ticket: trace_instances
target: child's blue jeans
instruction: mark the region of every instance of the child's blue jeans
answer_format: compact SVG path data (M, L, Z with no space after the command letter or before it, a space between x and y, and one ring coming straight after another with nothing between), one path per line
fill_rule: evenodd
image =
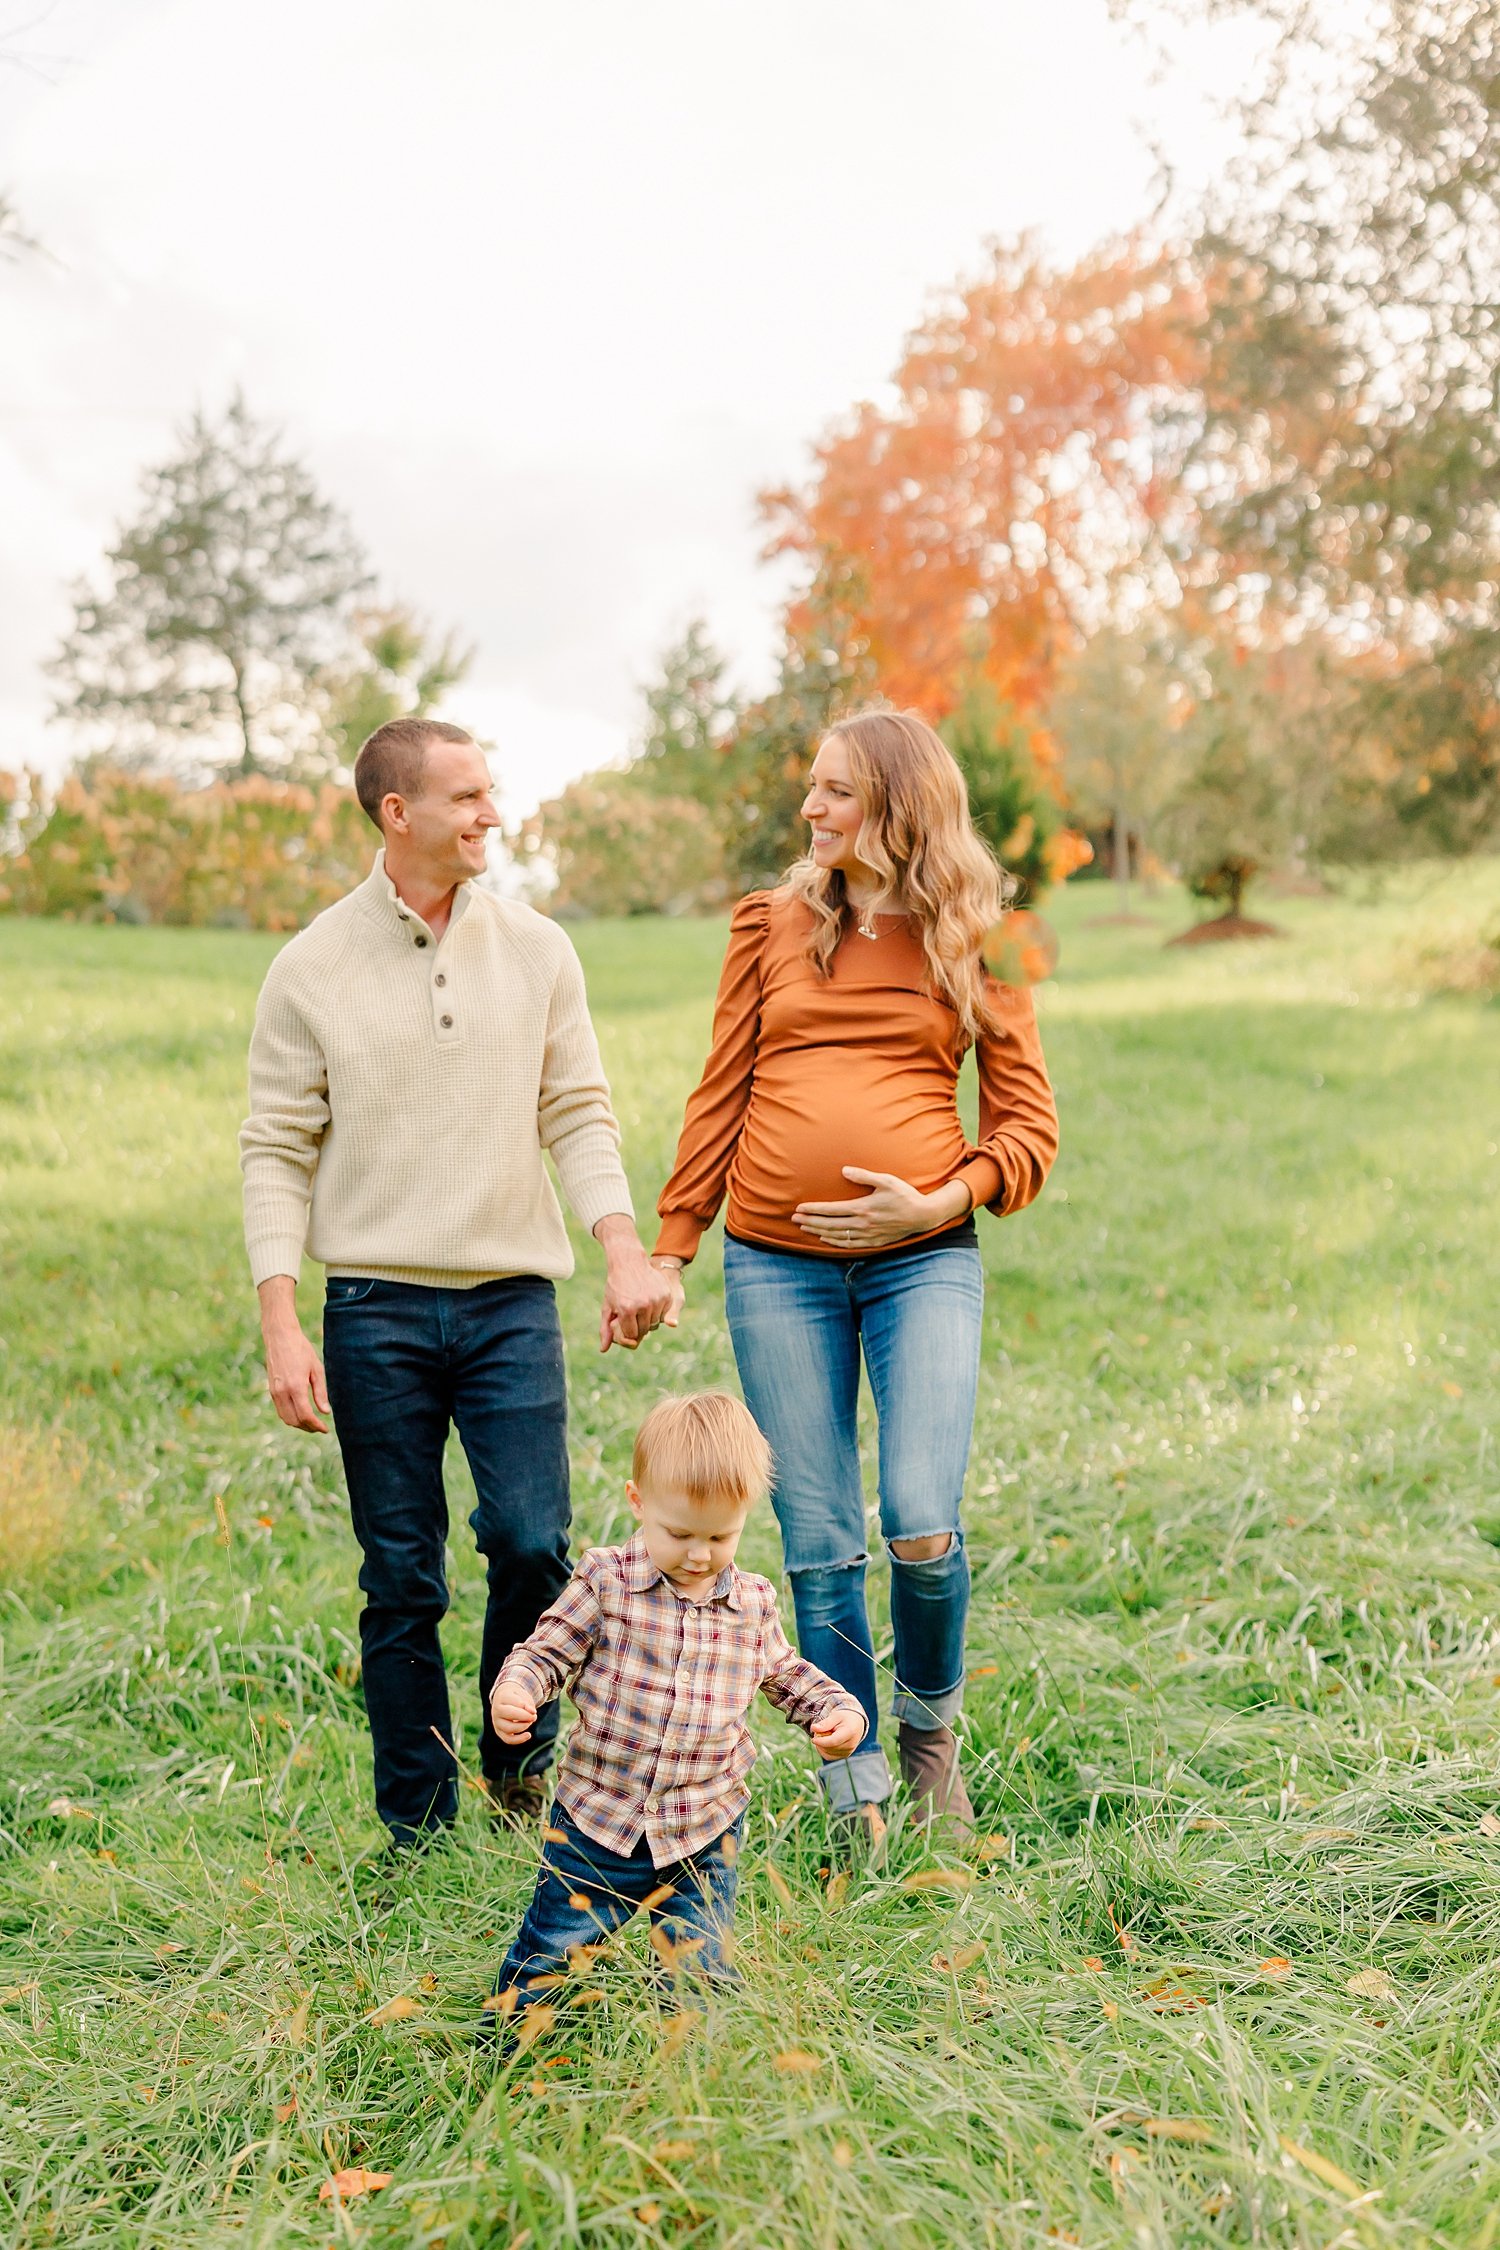
M728 1830L693 1856L662 1867L654 1866L644 1834L630 1855L619 1854L586 1837L566 1812L554 1804L534 1895L495 1982L496 1998L519 1985L521 2002L550 1997L555 1978L584 1964L577 1950L601 1945L648 1901L654 1947L666 1970L718 1983L734 1980L730 1958L742 1817Z

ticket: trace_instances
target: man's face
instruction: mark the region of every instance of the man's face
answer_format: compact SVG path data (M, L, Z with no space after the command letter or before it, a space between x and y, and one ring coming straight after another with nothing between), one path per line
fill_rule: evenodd
M500 824L487 763L476 745L435 740L429 743L419 794L409 799L385 799L387 850L394 840L401 858L430 881L456 884L480 874L484 870L488 832Z
M643 1531L646 1548L652 1561L678 1592L691 1600L705 1600L721 1571L733 1561L748 1513L748 1503L697 1500L631 1482L626 1487L628 1503Z

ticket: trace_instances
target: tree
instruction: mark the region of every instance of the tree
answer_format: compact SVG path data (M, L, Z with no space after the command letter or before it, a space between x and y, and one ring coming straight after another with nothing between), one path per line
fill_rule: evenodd
M1108 831L1119 916L1129 919L1132 846L1140 854L1151 840L1162 805L1170 794L1179 747L1172 723L1173 679L1162 649L1146 631L1110 628L1093 635L1062 672L1049 713L1049 730L1061 745L1068 798L1089 829Z
M307 470L285 451L279 434L259 426L238 396L217 424L195 414L177 456L145 477L141 513L109 551L104 589L81 583L75 590L75 621L48 668L60 684L54 715L103 736L115 761L140 765L189 744L198 762L247 774L284 770L317 740L319 682L347 647L354 604L371 582L364 557L341 511L320 496Z
M867 670L894 703L918 705L934 723L952 709L974 660L1001 699L1026 716L1046 705L1060 664L1094 625L1107 588L1128 571L1167 599L1175 582L1174 551L1189 544L1172 516L1187 505L1173 474L1196 399L1202 283L1187 263L1131 243L1107 245L1067 271L1055 271L1026 242L993 248L987 272L941 300L909 340L889 406L865 403L819 444L809 485L763 496L775 552L803 557L809 582L788 613L791 639L806 639L814 614L822 637Z
M1062 808L1051 782L1056 752L1042 729L1023 720L1014 708L1003 703L989 680L979 673L971 675L954 710L942 722L940 731L965 777L973 823L998 856L1022 899L1036 899L1055 881L1059 840L1065 834Z
M828 725L870 696L873 686L870 667L857 639L846 631L847 616L831 614L815 597L803 611L800 631L787 636L782 649L776 687L744 711L732 740L728 816L724 845L726 868L737 895L774 884L807 847L807 831L800 817L812 759Z
M663 656L659 678L645 689L646 722L631 768L643 785L658 792L692 799L714 812L722 809L728 789L735 730L742 706L725 684L726 660L711 646L703 620L695 619Z
M542 891L549 910L563 916L621 916L710 912L727 902L720 833L710 812L694 799L664 794L644 784L636 767L592 773L575 781L522 825L521 850L550 871L553 883Z
M351 622L356 651L347 661L324 670L317 683L323 704L321 762L348 771L366 738L382 724L400 717L429 715L448 691L468 676L475 650L461 647L452 633L435 642L429 628L408 609L395 604L356 612Z

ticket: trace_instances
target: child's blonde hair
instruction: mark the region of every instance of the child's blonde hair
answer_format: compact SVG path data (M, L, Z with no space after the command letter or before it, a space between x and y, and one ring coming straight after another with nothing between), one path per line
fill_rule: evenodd
M769 1490L772 1474L771 1448L744 1404L726 1392L709 1391L663 1398L649 1413L636 1434L631 1475L639 1487L658 1493L669 1491L695 1501L750 1504Z

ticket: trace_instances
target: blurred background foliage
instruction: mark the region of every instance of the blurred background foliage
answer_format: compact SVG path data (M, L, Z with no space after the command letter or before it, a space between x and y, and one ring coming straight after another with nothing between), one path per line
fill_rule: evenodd
M858 402L817 440L806 479L760 496L767 554L795 564L772 687L746 697L697 621L661 657L629 759L570 783L509 838L530 895L560 914L704 913L777 876L801 848L798 812L810 750L831 717L878 696L941 725L967 777L976 820L1032 900L1076 872L1113 877L1126 914L1133 881L1171 875L1221 911L1216 935L1250 930L1244 899L1257 883L1308 884L1336 868L1493 850L1500 837L1500 154L1500 71L1492 9L1478 0L1381 0L1372 18L1294 0L1250 0L1265 26L1264 54L1225 125L1231 160L1197 208L1164 196L1160 225L1060 265L1029 239L989 244L975 271L933 296L878 399ZM86 585L53 663L58 712L87 748L56 804L15 775L0 909L294 924L320 905L344 863L346 827L330 802L295 792L344 785L358 741L385 717L446 708L470 654L379 591L358 536L241 397L217 420L198 414ZM1167 53L1182 24L1225 12L1228 0L1118 0L1118 11ZM333 843L297 833L314 803ZM369 850L356 822L346 833L356 867Z

